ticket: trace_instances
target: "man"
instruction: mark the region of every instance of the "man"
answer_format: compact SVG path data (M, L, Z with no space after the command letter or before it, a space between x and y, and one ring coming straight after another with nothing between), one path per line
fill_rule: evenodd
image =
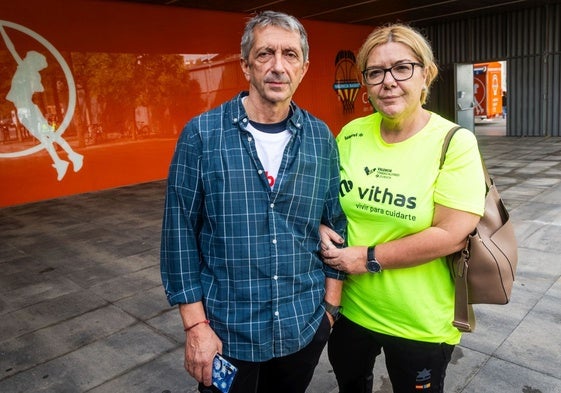
M178 305L186 333L185 368L198 382L200 392L218 392L212 385L212 360L218 352L239 369L229 393L266 392L305 392L326 342L334 316L326 313L325 306L336 316L344 275L322 263L318 253L320 245L319 226L323 222L343 236L346 222L338 201L339 179L338 153L331 132L323 122L296 106L291 99L309 66L307 34L300 22L286 14L268 11L255 16L247 23L241 42L241 68L249 84L249 92L242 92L232 100L191 120L181 134L170 168L163 225L161 259L162 278L170 305Z

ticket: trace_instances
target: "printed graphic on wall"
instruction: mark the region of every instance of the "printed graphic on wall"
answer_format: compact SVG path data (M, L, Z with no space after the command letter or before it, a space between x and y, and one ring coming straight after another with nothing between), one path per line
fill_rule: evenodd
M188 121L197 115L221 104L249 87L240 67L239 39L246 21L243 15L203 10L181 10L168 7L145 7L133 3L78 0L64 2L64 7L55 7L56 0L0 1L0 208L147 182L160 181L166 178L178 138ZM353 117L371 112L371 106L362 98L363 87L353 107L353 84L361 80L354 74L354 55L345 51L334 61L339 49L357 48L371 29L366 26L331 24L317 21L306 26L311 36L321 36L332 45L314 47L314 64L327 64L328 72L313 72L308 74L295 95L296 104L323 119L335 135ZM224 31L239 33L224 35Z
M45 192L49 195L56 195L53 186L61 190L71 187L100 187L99 184L117 185L127 181L133 183L161 178L166 174L169 158L181 129L191 117L206 110L231 97L240 90L240 83L244 82L239 69L239 54L225 53L190 54L60 51L39 33L19 24L0 19L0 156L0 183L9 185L0 194L0 201L18 201L18 194L31 195L31 186L35 195Z
M501 63L497 62L483 63L474 64L473 68L474 78L474 97L476 102L475 111L475 116L483 119L497 117L502 115L502 74Z
M335 82L333 87L342 103L344 112L349 113L354 111L354 103L361 86L359 77L360 78L356 65L356 59L354 53L349 50L342 50L337 53L335 61L336 68L335 75Z
M8 139L11 128L19 129L25 135L35 138L37 145L10 152L0 152L0 157L19 157L35 153L43 149L47 151L52 160L52 166L56 171L57 181L63 179L71 161L75 173L83 167L83 155L76 153L62 135L70 123L74 112L76 100L76 91L72 74L66 62L59 52L44 38L35 32L21 25L5 21L0 21L0 33L5 45L14 61L16 68L11 79L11 85L5 99L11 102L15 108L10 113L10 118L1 120L4 140ZM45 69L49 66L46 56L34 50L27 51L23 56L11 40L6 27L22 32L43 46L55 59L63 72L67 90L67 102L63 104L64 116L61 123L57 122L56 116L50 117L45 115L33 99L35 93L44 91L40 71ZM63 159L57 152L56 145L63 149L66 154L68 161Z

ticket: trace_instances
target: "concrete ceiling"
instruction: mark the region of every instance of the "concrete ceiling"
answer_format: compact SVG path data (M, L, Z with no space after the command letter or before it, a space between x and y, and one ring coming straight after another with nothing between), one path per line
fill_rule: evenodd
M439 1L429 0L406 1L402 0L371 0L367 1L353 0L324 0L318 1L296 0L120 0L174 7L182 7L242 13L250 13L269 9L286 12L299 18L353 24L357 24L377 26L389 22L404 22L421 26L458 18L464 19L486 14L494 14L512 10L529 8L556 2L548 0L496 0L492 1L472 0L443 0Z

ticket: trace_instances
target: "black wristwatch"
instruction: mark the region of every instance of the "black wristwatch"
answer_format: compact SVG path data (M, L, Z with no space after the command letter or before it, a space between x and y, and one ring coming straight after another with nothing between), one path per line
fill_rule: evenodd
M342 307L340 306L336 306L331 304L326 301L324 301L324 303L326 311L327 312L333 317L334 321L337 321L341 316L341 315L340 311Z
M382 268L375 256L375 246L372 246L367 248L367 257L366 268L368 272L373 273L380 273L382 270Z

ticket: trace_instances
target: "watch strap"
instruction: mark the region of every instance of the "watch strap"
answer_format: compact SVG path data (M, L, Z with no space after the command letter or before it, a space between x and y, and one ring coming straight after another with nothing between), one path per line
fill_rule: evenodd
M324 301L324 304L326 311L327 312L336 320L341 316L340 311L342 307L340 306L336 306L326 301Z
M375 246L371 246L367 248L367 261L372 261L376 260L375 253Z
M375 246L371 246L367 248L367 255L366 270L371 273L379 273L382 271L382 267L378 260L376 259L375 252Z

